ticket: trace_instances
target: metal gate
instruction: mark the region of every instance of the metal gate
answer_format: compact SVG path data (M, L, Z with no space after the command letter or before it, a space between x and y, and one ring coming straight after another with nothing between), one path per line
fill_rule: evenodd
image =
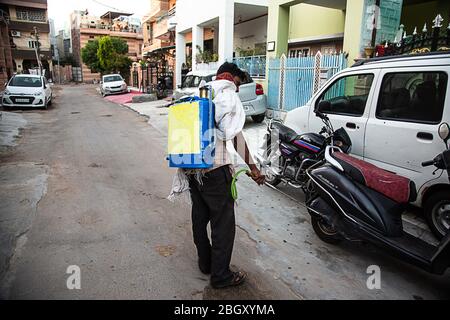
M133 78L132 85L133 87L138 88L139 86L139 78L138 71L134 70L132 72L132 80Z
M82 72L82 68L80 67L72 67L72 73L73 81L77 82L81 82L83 81Z
M339 71L347 67L347 62L344 54L326 55L322 55L319 50L315 56L302 57L296 58L287 58L284 54L281 58L269 60L268 75L268 102L269 108L278 110L289 111L302 106L310 99L313 94L319 90L323 83Z

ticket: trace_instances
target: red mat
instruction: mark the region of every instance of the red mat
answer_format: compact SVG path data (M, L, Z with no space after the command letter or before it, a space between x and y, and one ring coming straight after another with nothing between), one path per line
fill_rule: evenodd
M135 91L131 91L130 93L113 95L107 96L105 98L106 100L119 104L124 104L131 103L132 101L132 97L136 95L141 95L142 93Z

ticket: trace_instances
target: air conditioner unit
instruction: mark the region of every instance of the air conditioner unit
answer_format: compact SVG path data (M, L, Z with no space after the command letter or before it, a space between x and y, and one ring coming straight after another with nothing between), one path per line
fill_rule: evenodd
M21 32L19 31L11 30L11 36L14 37L19 37L21 36Z

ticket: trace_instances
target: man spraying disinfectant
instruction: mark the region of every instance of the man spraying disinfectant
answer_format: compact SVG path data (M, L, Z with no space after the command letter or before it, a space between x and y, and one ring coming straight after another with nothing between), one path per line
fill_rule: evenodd
M213 158L209 168L194 169L180 168L175 176L171 193L169 199L173 200L177 196L189 191L192 202L192 218L193 236L198 255L198 265L202 273L211 275L211 285L215 288L223 288L242 284L248 275L242 271L230 271L230 265L235 235L234 193L232 189L234 169L234 162L226 147L227 141L232 141L235 149L249 167L249 175L259 186L264 183L265 178L257 167L251 156L246 142L242 133L246 118L245 113L237 92L241 83L245 78L245 73L234 64L225 62L219 69L215 80L208 84L212 90L212 99L215 109L214 113L215 131ZM208 222L211 226L211 242L208 236L207 229ZM169 132L170 130L170 112L169 114Z

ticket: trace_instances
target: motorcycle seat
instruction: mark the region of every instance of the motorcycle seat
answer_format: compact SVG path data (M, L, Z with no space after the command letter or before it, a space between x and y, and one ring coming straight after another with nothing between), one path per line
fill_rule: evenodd
M398 203L404 204L415 201L417 196L417 192L414 182L402 176L387 171L365 161L356 158L342 152L333 152L332 156L342 167L347 175L359 183L382 194Z
M297 138L298 134L292 129L278 122L274 122L272 125L272 129L273 129L278 132L280 140L286 142L291 142L295 140Z

